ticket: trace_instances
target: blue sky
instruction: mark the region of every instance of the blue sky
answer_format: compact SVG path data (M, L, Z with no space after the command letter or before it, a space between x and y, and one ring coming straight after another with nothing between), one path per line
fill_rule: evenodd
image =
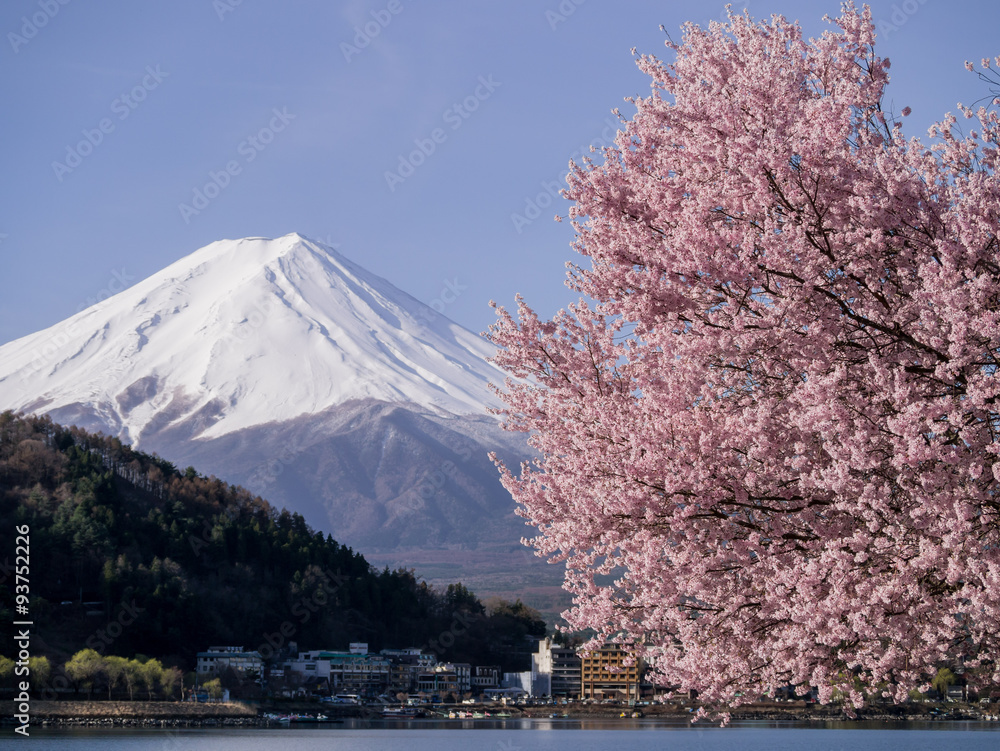
M610 135L611 111L627 96L648 94L648 81L636 70L630 49L663 55L662 23L677 41L684 20L703 24L724 14L723 2L575 0L279 2L275 0L177 0L161 3L67 0L7 0L0 11L0 88L5 106L0 154L4 196L0 209L0 344L46 327L217 239L302 233L337 246L343 254L478 333L493 320L489 299L510 305L517 291L546 316L572 298L563 283L572 229L551 219L568 208L563 198L548 202L572 155ZM881 32L878 51L892 60L890 97L897 111L909 105L906 134L923 136L931 121L988 93L962 63L999 54L1000 4L993 0L876 2L870 3ZM837 2L734 2L758 18L778 12L801 22L809 36L823 31L822 15L840 11Z

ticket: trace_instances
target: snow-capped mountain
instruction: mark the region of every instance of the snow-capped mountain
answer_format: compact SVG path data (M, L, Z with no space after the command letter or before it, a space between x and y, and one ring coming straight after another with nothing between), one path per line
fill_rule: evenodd
M523 591L546 577L556 584L559 576L518 545L527 531L487 454L492 450L513 466L529 454L523 436L502 431L485 409L495 401L487 382L502 383L503 373L484 360L491 352L490 344L323 245L293 233L277 239L224 240L208 245L126 290L54 326L0 347L0 408L49 415L58 422L112 435L173 462L251 489L277 506L300 512L308 523L383 564L410 566L438 562L441 577L477 585L476 573L463 567L488 564L480 591Z
M52 327L0 347L0 406L30 412L42 412L114 434L144 449L153 433L195 420L190 437L210 439L250 427L317 413L352 400L365 399L413 405L440 415L482 414L493 399L486 383L502 381L502 374L484 360L491 350L486 342L379 278L364 271L332 249L293 233L277 239L254 238L218 241L199 250L128 289Z

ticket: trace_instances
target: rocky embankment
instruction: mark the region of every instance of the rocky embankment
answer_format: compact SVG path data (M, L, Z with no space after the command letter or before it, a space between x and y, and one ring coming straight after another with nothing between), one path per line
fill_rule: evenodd
M381 720L381 710L377 707L301 703L261 706L241 702L211 703L138 701L130 702L102 701L34 701L31 706L31 725L41 726L139 727L160 728L185 727L266 727L278 724L275 719L266 717L264 713L314 715L320 711L332 721L347 719ZM557 706L529 706L463 705L459 707L434 706L428 709L428 718L445 719L450 711L488 713L494 717L501 712L512 719L562 717L576 719L618 718L632 715L632 708L615 705L577 703ZM860 711L853 721L868 722L917 722L958 720L977 721L997 718L1000 706L953 705L947 713L921 705L908 705L900 707L875 707ZM815 723L836 722L848 719L839 707L806 704L802 702L745 705L730 713L730 721L759 721L789 723ZM640 717L667 721L687 722L694 718L695 708L678 704L644 706L637 708ZM4 720L13 716L13 704L5 702Z
M219 703L208 703L145 701L124 702L106 701L32 701L30 714L32 725L169 727L198 725L255 726L261 724L257 707L239 702ZM14 715L12 702L6 708L5 717Z

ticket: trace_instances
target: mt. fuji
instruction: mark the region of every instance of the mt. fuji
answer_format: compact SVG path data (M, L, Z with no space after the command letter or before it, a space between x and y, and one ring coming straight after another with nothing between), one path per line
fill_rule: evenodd
M486 383L502 381L502 373L486 362L490 345L379 278L368 274L332 250L294 233L274 240L259 238L214 242L130 288L50 328L0 347L0 405L30 412L44 412L117 435L143 449L157 431L189 422L192 438L214 438L255 425L309 415L351 400L370 399L418 406L438 415L482 414L494 401Z
M258 493L276 505L300 512L311 525L385 563L417 563L412 553L478 551L478 556L513 556L510 571L530 562L517 543L526 530L487 455L490 450L515 463L529 454L523 436L504 433L485 410L496 403L487 383L502 383L504 374L486 361L492 350L482 339L325 246L294 233L277 239L251 238L214 242L150 277L56 325L0 347L0 408L52 416L55 421L116 436L144 451L156 453L182 467L188 464Z

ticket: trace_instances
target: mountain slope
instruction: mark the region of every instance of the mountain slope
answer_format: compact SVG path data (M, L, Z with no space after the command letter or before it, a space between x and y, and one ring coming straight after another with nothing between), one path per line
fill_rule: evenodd
M360 554L313 530L301 516L281 511L251 493L193 472L178 472L164 462L111 439L60 426L45 418L20 418L0 410L0 528L11 530L23 524L29 526L34 567L31 572L31 654L62 662L84 647L118 655L146 654L193 669L196 651L210 644L242 644L267 656L295 639L302 648L326 648L365 640L373 650L430 644L453 625L456 609L473 618L439 653L443 659L503 665L506 670L524 670L529 656L512 648L524 644L524 634L544 635L544 624L511 603L490 615L464 587L432 592L408 572L379 572ZM11 584L0 588L0 644L13 645L16 629L13 555L4 562Z
M212 243L130 288L50 328L0 347L0 405L45 414L119 436L143 449L156 433L185 423L193 438L214 438L249 427L316 413L351 400L367 399L410 404L438 414L481 414L492 398L485 384L502 376L483 360L490 352L487 343L381 279L366 272L325 246L294 234L273 240L257 238Z
M495 403L487 382L501 382L505 375L487 362L490 344L321 244L293 234L277 239L253 238L219 241L197 251L130 288L50 328L0 347L0 408L47 415L58 422L113 436L183 467L190 465L259 494L382 564L413 566L435 583L461 579L484 594L518 595L550 614L561 609L558 567L546 566L518 543L529 533L487 454L495 451L511 467L529 455L523 435L503 432L485 409Z
M513 550L528 529L514 513L514 503L499 484L497 472L487 453L494 450L507 461L518 462L524 455L523 438L502 433L490 417L443 417L414 409L408 405L361 399L296 419L259 425L215 438L171 441L168 434L158 435L157 451L180 465L210 466L218 476L241 478L240 484L280 506L292 508L365 552L389 553L432 548L472 549L495 546ZM397 555L393 561L406 564L406 555Z

